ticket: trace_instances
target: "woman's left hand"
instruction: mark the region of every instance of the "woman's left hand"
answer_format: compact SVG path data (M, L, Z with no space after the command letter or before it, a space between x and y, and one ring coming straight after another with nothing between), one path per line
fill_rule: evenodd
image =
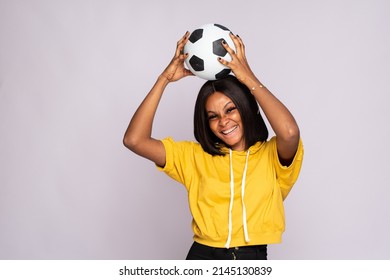
M223 46L227 51L230 55L232 59L230 62L222 58L218 58L219 62L226 66L230 68L234 74L241 83L245 84L249 83L248 79L253 82L257 80L248 63L245 53L245 47L243 42L241 38L237 34L237 36L230 32L230 36L234 43L236 50L235 52L224 40L222 43Z

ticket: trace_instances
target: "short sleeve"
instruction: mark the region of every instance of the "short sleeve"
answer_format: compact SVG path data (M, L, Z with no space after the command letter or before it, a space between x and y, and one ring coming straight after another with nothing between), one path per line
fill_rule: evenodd
M186 180L189 180L192 176L190 171L193 170L193 157L194 143L189 141L182 141L176 142L170 137L168 137L162 140L166 153L166 163L164 167L156 166L158 170L164 172L173 179L182 184L186 186Z
M289 166L284 166L280 163L279 158L277 152L276 141L276 137L272 138L273 142L273 159L276 172L277 179L280 187L283 199L285 199L290 191L297 180L301 169L303 158L304 153L304 149L302 139L300 139L296 153L292 162Z

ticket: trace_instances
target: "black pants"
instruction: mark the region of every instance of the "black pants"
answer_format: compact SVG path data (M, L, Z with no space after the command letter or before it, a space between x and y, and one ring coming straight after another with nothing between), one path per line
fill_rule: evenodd
M211 247L194 242L190 249L188 254L186 260L267 260L267 245L244 246L240 247L235 247L227 249L225 248L217 248Z

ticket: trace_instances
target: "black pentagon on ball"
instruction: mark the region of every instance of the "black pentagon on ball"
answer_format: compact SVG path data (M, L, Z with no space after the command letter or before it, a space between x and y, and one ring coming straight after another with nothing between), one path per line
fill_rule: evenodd
M191 43L195 43L197 41L202 38L203 34L203 29L197 29L195 30L191 33L191 34L189 38L189 40Z
M213 43L213 54L214 54L218 56L224 57L225 56L227 52L225 48L222 45L222 41L224 41L224 40L222 37L221 39L215 40Z
M222 25L218 24L214 24L214 26L221 28L221 29L227 31L231 31L229 29Z
M228 75L231 71L231 69L224 69L222 70L218 73L215 75L216 79L220 79L225 77L228 76Z
M189 63L194 70L197 71L203 71L204 69L204 63L203 59L200 58L195 55L194 55L189 59Z

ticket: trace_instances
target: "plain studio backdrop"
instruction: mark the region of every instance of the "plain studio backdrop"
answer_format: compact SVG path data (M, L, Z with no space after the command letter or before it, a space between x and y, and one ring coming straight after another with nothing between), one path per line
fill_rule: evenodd
M185 188L157 170L154 164L128 151L122 144L123 134L133 113L174 54L176 43L183 34L207 23L221 23L244 39L250 65L261 80L292 112L299 123L305 148L305 156L300 177L285 203L287 222L282 244L269 245L269 259L390 259L389 147L390 55L390 2L385 0L273 1L162 1L98 0L94 1L0 0L0 259L184 259L192 242L191 221ZM195 97L204 80L192 77L169 85L156 115L153 137L173 136L175 140L193 140L193 113Z

